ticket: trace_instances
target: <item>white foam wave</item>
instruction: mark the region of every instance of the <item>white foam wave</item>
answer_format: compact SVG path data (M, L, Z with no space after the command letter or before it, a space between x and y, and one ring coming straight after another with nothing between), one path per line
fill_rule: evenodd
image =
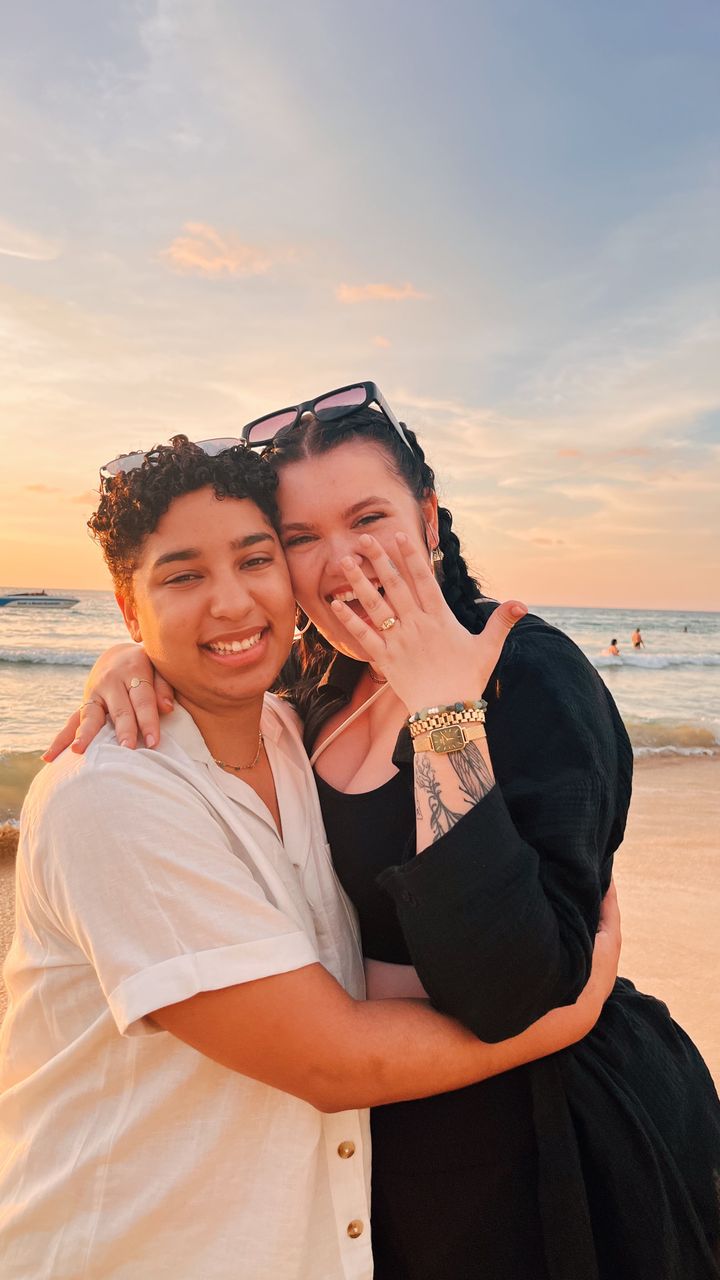
M647 670L658 670L681 667L720 667L720 654L704 654L700 655L671 653L663 654L639 654L629 653L617 655L588 655L590 661L597 670L625 667L634 667Z
M14 648L0 648L0 663L23 665L45 665L87 667L91 667L98 656L98 652L78 649L66 650L43 648L18 649Z

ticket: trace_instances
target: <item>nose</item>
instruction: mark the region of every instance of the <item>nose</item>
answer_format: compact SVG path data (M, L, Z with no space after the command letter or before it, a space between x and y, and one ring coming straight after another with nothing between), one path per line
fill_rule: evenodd
M246 577L237 573L234 568L229 567L218 567L213 576L209 599L209 611L212 618L221 619L242 620L254 607L254 598L249 581Z
M360 567L365 561L365 557L358 547L358 538L362 530L357 532L350 530L339 532L326 539L326 568L328 573L332 578L343 581L347 578L341 562L344 556L351 556Z

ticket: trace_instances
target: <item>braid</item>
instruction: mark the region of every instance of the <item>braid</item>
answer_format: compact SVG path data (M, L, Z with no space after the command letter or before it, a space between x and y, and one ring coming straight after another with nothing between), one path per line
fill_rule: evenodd
M439 545L443 555L441 584L444 597L458 620L475 635L483 628L476 602L481 595L481 588L475 579L470 574L461 552L459 539L452 529L452 514L447 508L439 507L438 511L439 525Z

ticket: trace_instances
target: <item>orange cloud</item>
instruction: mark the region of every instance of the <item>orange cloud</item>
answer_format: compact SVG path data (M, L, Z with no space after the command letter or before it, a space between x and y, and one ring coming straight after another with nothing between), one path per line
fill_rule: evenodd
M379 348L386 349L391 346L391 341L385 337L378 335L373 338L373 345Z
M583 456L580 450L569 448L557 450L557 456L565 458L575 458Z
M260 247L244 243L232 235L223 235L214 227L201 223L186 223L183 229L188 234L177 237L160 255L168 261L172 269L183 274L197 274L213 278L225 276L253 276L265 274L273 264L273 257L268 251Z
M43 494L55 494L61 492L59 488L46 485L42 483L37 483L35 484L30 484L25 486L25 490L32 493Z
M399 287L385 283L372 283L364 285L355 285L341 284L336 291L336 296L339 301L345 304L353 304L368 301L387 301L416 300L427 299L429 295L416 289L411 283L407 282Z
M88 490L71 498L70 502L74 504L81 504L85 506L97 504L98 498L98 490Z

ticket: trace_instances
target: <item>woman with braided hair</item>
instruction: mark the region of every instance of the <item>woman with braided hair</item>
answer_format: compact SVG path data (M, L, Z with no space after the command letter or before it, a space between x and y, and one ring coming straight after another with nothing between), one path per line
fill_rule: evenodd
M449 511L438 506L434 476L413 433L397 420L374 384L357 384L250 423L242 434L277 472L282 538L298 606L299 640L286 684L302 716L336 870L358 912L372 994L424 994L487 1041L515 1035L551 1008L573 1001L587 978L599 910L624 829L631 788L632 756L629 741L607 688L570 638L528 613L513 626L490 679L478 677L477 639L498 605L484 596L465 565ZM373 1243L376 1280L717 1280L720 1275L720 1110L713 1084L698 1052L662 1005L620 978L593 1032L572 1048L453 1094L377 1108L373 1113ZM104 657L85 694L103 705L85 707L75 747L82 751L107 705L131 746L138 728L157 740L157 707L142 654ZM173 692L155 681L160 703ZM139 679L129 706L128 677Z

